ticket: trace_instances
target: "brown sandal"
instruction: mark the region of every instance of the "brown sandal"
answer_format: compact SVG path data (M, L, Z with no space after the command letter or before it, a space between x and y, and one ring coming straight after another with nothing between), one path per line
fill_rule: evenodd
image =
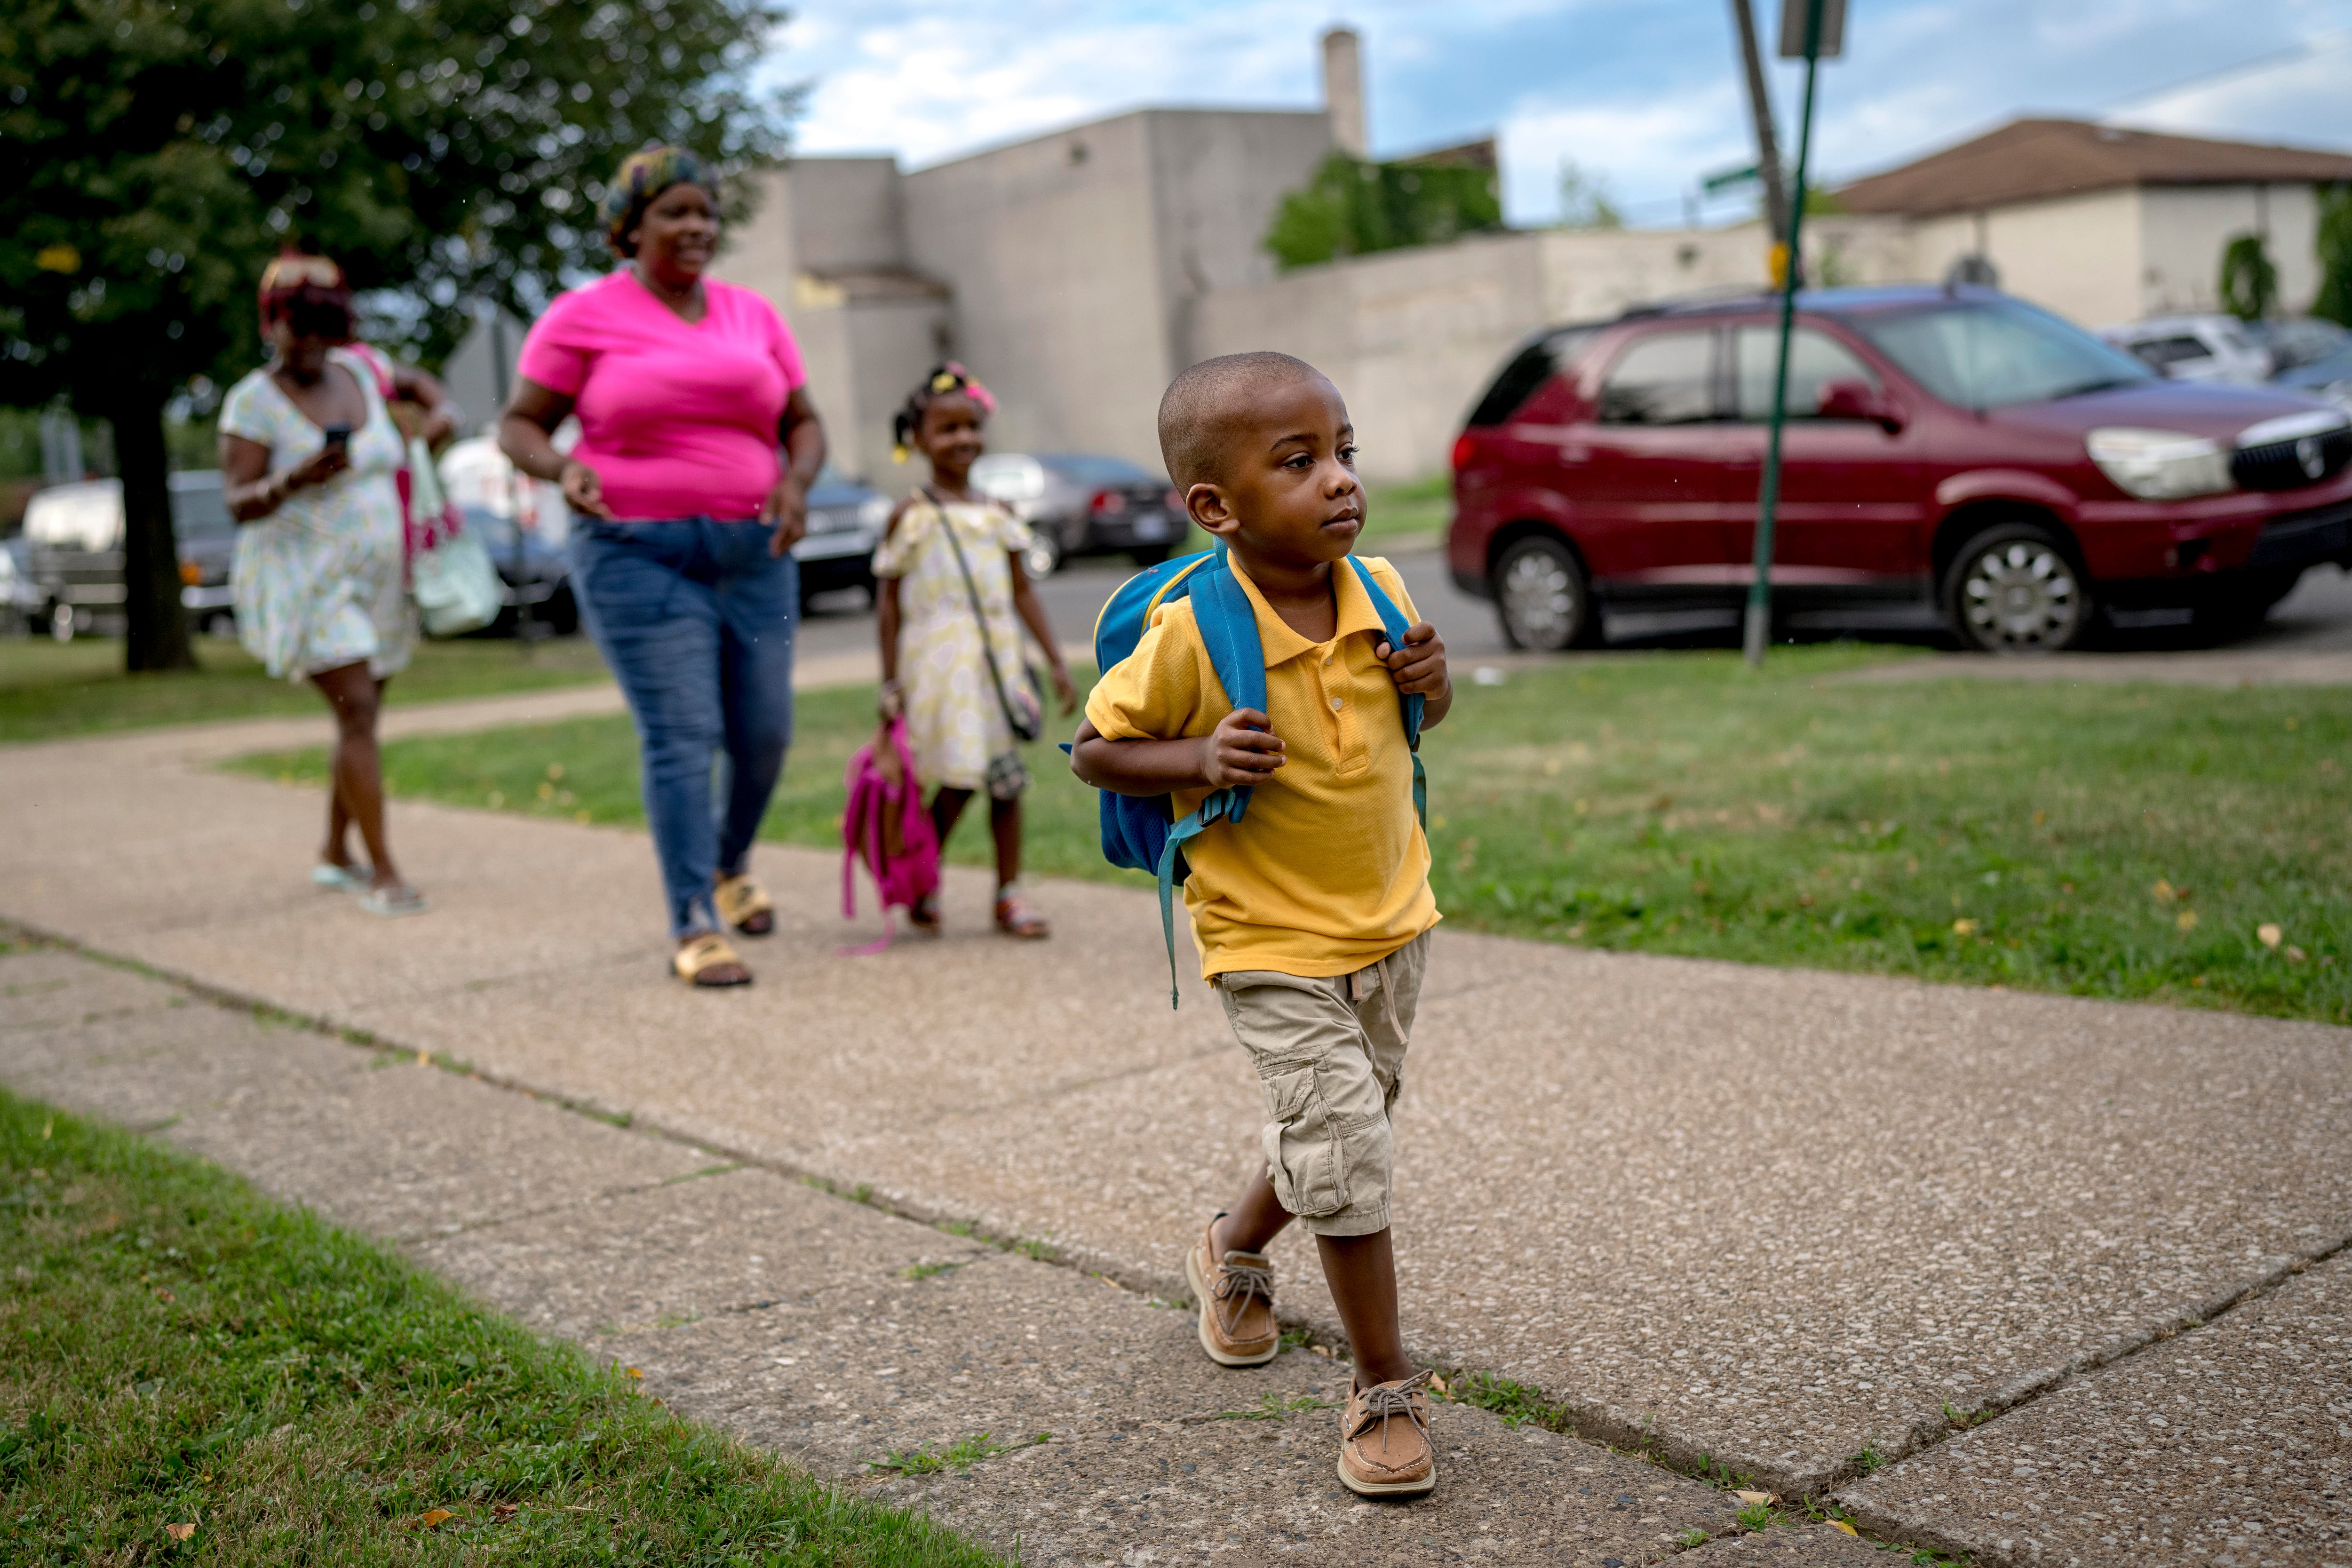
M1050 922L1017 890L999 896L994 907L994 920L997 929L1004 934L1022 940L1039 940L1051 936Z
M942 931L941 915L938 895L935 891L920 895L913 904L908 906L908 918L910 928L918 934L929 937L938 937Z
M719 935L710 932L688 942L675 952L671 965L678 977L695 986L711 988L750 984L752 977L732 948Z
M714 900L720 919L744 935L765 936L774 931L773 904L768 894L747 873L721 879L715 886Z

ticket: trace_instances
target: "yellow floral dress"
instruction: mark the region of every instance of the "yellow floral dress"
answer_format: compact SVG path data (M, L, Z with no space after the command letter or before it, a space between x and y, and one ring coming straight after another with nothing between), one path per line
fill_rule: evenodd
M1016 746L990 673L966 583L943 531L952 528L979 595L990 644L1008 687L1026 679L1021 626L1014 608L1009 552L1024 551L1032 542L1027 525L1000 506L950 501L941 507L918 490L874 556L875 575L899 580L900 625L898 666L909 742L919 774L927 784L977 791L983 786L989 762Z

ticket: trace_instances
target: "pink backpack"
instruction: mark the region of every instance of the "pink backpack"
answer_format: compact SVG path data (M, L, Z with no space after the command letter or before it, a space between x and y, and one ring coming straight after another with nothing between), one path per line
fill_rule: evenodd
M889 910L894 907L911 907L918 900L936 890L940 879L940 848L908 751L903 717L897 717L869 743L852 756L845 776L847 800L842 821L844 845L843 906L845 919L855 917L855 872L861 859L874 880L885 920L885 934L877 942L844 952L861 955L885 950L896 935Z

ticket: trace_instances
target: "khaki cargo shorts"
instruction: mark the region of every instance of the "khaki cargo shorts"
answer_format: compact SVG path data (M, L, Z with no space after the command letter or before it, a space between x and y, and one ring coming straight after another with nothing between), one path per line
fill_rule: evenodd
M1380 962L1350 974L1317 978L1270 972L1232 972L1215 977L1214 986L1236 1036L1250 1054L1261 1081L1268 1121L1262 1136L1265 1155L1277 1199L1311 1234L1345 1237L1373 1234L1389 1226L1394 1148L1390 1115L1402 1086L1402 1070L1426 964L1429 937L1427 931Z

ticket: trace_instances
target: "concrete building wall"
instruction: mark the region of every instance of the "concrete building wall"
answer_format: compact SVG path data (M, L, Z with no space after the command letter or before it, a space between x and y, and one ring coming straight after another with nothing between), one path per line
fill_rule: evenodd
M797 179L805 163L757 174L758 189L750 219L723 227L719 252L710 271L725 280L757 289L770 300L799 334L799 324L793 317L791 299L793 280L799 272L794 215Z
M2144 266L2138 315L2202 312L2221 310L2219 282L2222 248L2238 236L2261 232L2268 237L2268 253L2278 271L2281 304L2292 315L2306 312L2321 283L2315 251L2317 208L2314 188L2307 184L2150 186L2140 192L2140 237Z
M904 191L909 263L952 290L954 353L998 394L1002 407L991 440L1002 449L1097 449L1134 457L1156 453L1151 415L1166 377L1165 321L1160 302L1145 117L1130 114L908 174Z
M1213 290L1262 285L1276 276L1275 262L1261 244L1286 195L1307 183L1333 149L1331 118L1319 113L1155 110L1146 112L1160 290L1166 310L1166 377L1208 355L1200 347L1197 321L1201 301Z
M1921 279L1939 280L1962 256L1982 253L1996 266L2003 289L2088 327L2133 319L2139 314L2140 248L2139 191L2127 188L1915 220L1911 225L1914 258Z
M1303 269L1255 287L1221 290L1204 300L1200 320L1202 357L1265 348L1291 353L1322 369L1347 399L1360 448L1360 468L1370 479L1402 479L1442 469L1464 414L1511 344L1544 321L1544 236L1517 234L1464 239L1452 245L1382 253Z

